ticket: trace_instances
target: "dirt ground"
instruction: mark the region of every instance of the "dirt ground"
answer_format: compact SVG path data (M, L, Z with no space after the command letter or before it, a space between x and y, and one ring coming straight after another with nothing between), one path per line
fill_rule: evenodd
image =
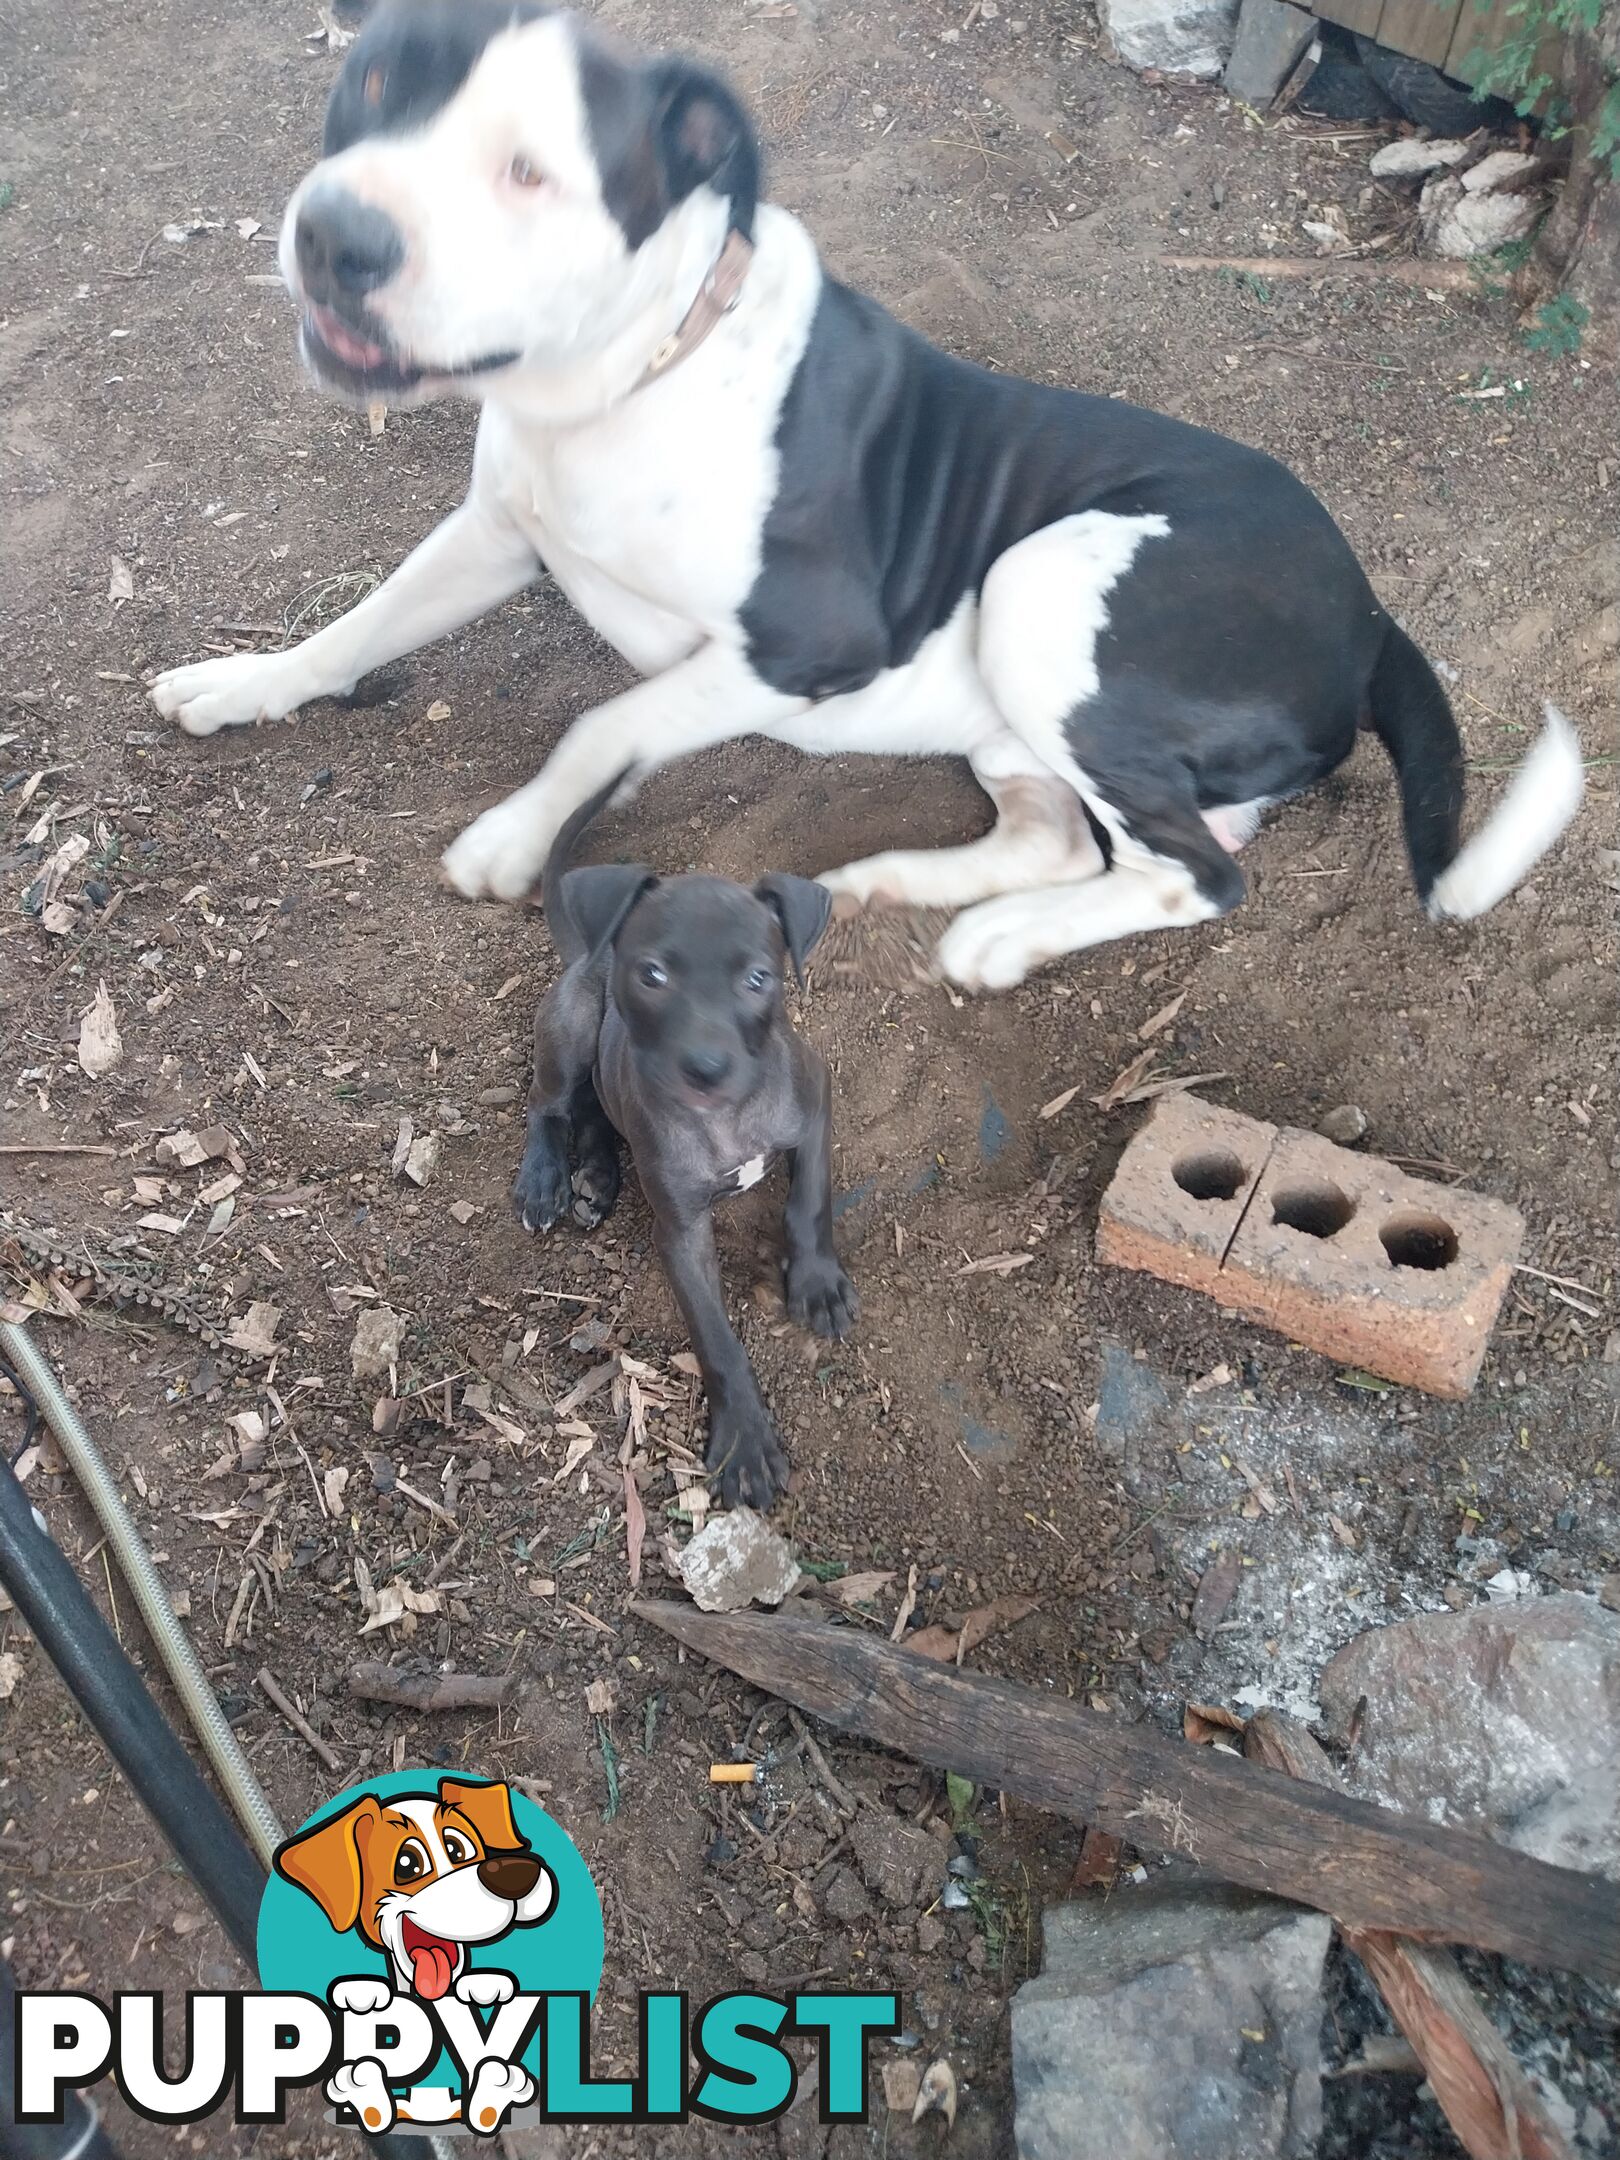
M236 1374L161 1320L90 1297L80 1319L34 1322L111 1458L249 1753L288 1822L369 1771L419 1762L532 1780L603 1886L609 1949L594 2056L609 2074L633 2049L635 1989L853 1976L902 1991L909 2060L948 2054L963 2085L957 2155L1011 2151L1007 1998L1038 1955L1040 1906L1067 1889L1079 1831L991 1797L970 1910L871 1897L808 1756L791 1760L757 1822L710 1796L705 1766L743 1744L762 1701L630 1617L622 1456L632 1456L647 1516L646 1589L666 1592L665 1540L685 1536L701 1417L635 1196L598 1238L535 1245L509 1217L530 1011L553 966L538 919L459 902L436 879L438 851L475 812L533 771L569 717L623 683L623 670L546 585L336 705L201 744L168 732L141 694L155 667L307 626L393 566L460 495L475 417L466 406L390 415L379 435L302 380L272 253L281 204L313 154L333 57L306 44L313 7L4 0L0 279L4 514L0 678L0 1086L6 1143L100 1143L115 1154L0 1157L5 1208L71 1244L149 1264L213 1312L280 1308L276 1364ZM1270 823L1245 856L1252 896L1228 921L1080 956L989 1002L820 970L802 1018L836 1065L840 1236L864 1304L857 1336L833 1350L784 1326L772 1263L774 1185L735 1205L722 1232L742 1323L798 1472L780 1524L822 1573L886 1571L868 1617L887 1630L914 1570L918 1626L1018 1593L1037 1605L973 1662L1132 1717L1178 1718L1186 1697L1309 1706L1325 1655L1369 1622L1474 1596L1482 1565L1582 1588L1616 1565L1613 689L1617 631L1613 381L1579 355L1531 351L1494 287L1168 271L1159 254L1308 256L1301 220L1338 205L1357 241L1411 224L1411 202L1365 175L1373 136L1295 118L1262 129L1212 90L1141 82L1108 61L1084 6L622 4L603 12L626 32L719 59L757 107L775 196L806 217L832 267L950 347L1007 368L1149 403L1277 452L1325 496L1391 607L1449 672L1482 807L1551 696L1575 716L1592 762L1581 823L1517 898L1465 931L1427 927L1408 888L1390 773L1375 748ZM1100 1270L1090 1254L1098 1197L1141 1110L1093 1102L1150 1045L1157 1077L1203 1073L1212 1099L1305 1126L1342 1103L1367 1112L1370 1146L1521 1206L1527 1258L1472 1401L1456 1406L1374 1388L1185 1294ZM17 1683L0 1710L0 1939L26 1985L211 1986L235 1977L224 1944L14 1617L0 1616ZM745 741L661 775L602 832L604 853L752 876L975 831L983 806L953 766L806 759ZM370 1653L521 1676L500 1717L415 1717L353 1700L344 1673ZM873 1812L950 1829L939 1782L894 1757L827 1739L837 1774ZM749 2148L794 2155L934 2152L939 2120L826 2132L803 2105ZM125 2151L337 2149L312 2106L285 2130L160 2132L112 2107ZM356 1312L382 1299L407 1321L392 1434L349 1372ZM144 1661L86 1510L46 1453L29 1488ZM1351 2142L1393 2156L1457 2150L1408 2079ZM221 1123L242 1161L228 1222L197 1200L228 1168L162 1169L156 1138ZM21 904L43 858L75 832L90 839L55 935ZM1207 1642L1189 1628L1192 1590L1218 1547L1246 1560L1227 1615ZM125 1055L99 1083L76 1063L80 1014L106 982ZM433 1608L361 1639L357 1563ZM443 1145L425 1188L390 1171L403 1119ZM255 1684L265 1667L339 1762L326 1770ZM703 2154L728 2140L702 2124L639 2137L647 2154ZM605 2135L558 2132L531 2151L618 2151ZM228 1419L248 1410L269 1427L245 1463ZM40 1280L12 1247L11 1296Z

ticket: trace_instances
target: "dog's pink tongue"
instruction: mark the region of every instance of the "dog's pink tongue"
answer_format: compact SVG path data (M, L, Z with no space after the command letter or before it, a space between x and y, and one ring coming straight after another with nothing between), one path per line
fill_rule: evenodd
M454 1971L454 1958L448 1945L437 1941L423 1941L412 1945L409 1952L413 1968L415 1992L426 2000L438 2000L449 1991Z

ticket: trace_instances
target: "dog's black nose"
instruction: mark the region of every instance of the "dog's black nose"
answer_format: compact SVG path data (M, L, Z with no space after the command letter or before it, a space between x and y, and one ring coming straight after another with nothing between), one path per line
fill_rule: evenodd
M333 184L313 188L300 206L295 233L295 246L299 275L309 298L321 303L362 296L388 281L399 270L404 258L403 239L390 216Z
M480 1883L498 1897L515 1902L523 1898L534 1888L541 1871L540 1863L532 1854L525 1852L498 1852L487 1856L478 1864L477 1873Z
M722 1050L694 1048L683 1052L679 1059L679 1067L682 1077L698 1088L711 1089L718 1086L730 1072L733 1062L730 1054Z

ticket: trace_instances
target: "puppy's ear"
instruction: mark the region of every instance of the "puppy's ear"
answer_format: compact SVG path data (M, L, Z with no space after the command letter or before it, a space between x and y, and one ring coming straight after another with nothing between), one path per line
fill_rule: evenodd
M612 943L637 900L659 881L646 866L592 865L569 871L559 883L564 911L583 940L588 954L594 958Z
M657 145L669 202L678 203L703 184L731 201L731 224L744 234L751 237L760 181L759 148L751 122L738 97L721 77L687 60L676 58L653 63Z
M773 873L759 880L753 889L756 897L776 913L797 981L803 985L805 962L824 932L831 914L831 893L820 884L794 875Z
M443 1777L438 1787L441 1806L458 1811L471 1823L486 1851L510 1851L527 1850L527 1842L518 1829L514 1819L509 1786L503 1782L475 1783Z
M315 1900L336 1932L343 1933L352 1928L359 1917L363 1891L362 1853L382 1815L377 1799L368 1793L340 1814L281 1844L272 1858L276 1871Z

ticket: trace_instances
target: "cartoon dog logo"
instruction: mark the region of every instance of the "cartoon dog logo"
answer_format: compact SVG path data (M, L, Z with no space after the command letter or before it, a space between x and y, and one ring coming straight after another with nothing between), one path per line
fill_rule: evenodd
M366 1792L341 1813L287 1840L274 1855L276 1871L315 1900L336 1932L353 1931L387 1959L395 1991L434 2001L448 1994L467 1971L469 1946L497 1942L515 1927L539 1925L553 1910L558 1889L553 1871L534 1853L515 1825L508 1785L446 1778L431 1792L379 1798Z

